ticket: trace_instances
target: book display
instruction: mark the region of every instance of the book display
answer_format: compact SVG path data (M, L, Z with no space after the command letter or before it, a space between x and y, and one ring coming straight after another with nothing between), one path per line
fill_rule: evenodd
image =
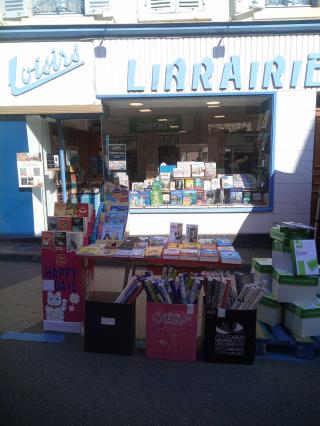
M251 174L217 174L217 170L216 163L198 162L189 161L187 162L179 162L175 165L171 167L171 172L161 172L157 177L140 182L132 182L131 187L132 189L129 194L129 202L130 208L147 208L165 206L169 208L174 206L189 207L198 207L203 208L212 206L221 207L226 206L233 207L237 206L260 205L266 204L265 192L263 188L261 173L258 178Z
M83 315L84 315L83 306L86 289L83 284L80 261L76 253L85 245L88 245L93 228L95 213L91 205L82 203L73 204L57 202L54 207L55 216L48 217L48 231L42 231L42 244L41 253L42 275L43 321L44 330L51 331L62 331L80 333L82 329ZM87 279L87 286L91 287L92 275L92 270L88 270Z

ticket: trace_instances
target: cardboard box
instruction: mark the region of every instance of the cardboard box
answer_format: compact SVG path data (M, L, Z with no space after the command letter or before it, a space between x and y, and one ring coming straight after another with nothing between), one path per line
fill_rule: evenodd
M197 329L198 305L190 304L163 304L147 302L146 317L146 356L150 358L185 361L196 361L197 355Z
M92 352L126 355L130 355L134 349L135 343L135 304L124 304L114 303L115 299L118 297L119 293L105 292L99 292L93 291L86 296L85 305L85 328L84 341L85 351Z
M281 323L283 319L283 308L281 304L277 301L273 295L268 294L263 297L259 303L257 309L257 320L261 321L271 326L274 326Z
M293 261L295 273L298 275L319 275L319 270L315 240L311 239L305 240L299 239L301 240L294 240L290 241L290 244Z
M230 363L253 364L255 356L255 343L256 321L257 310L230 310L218 309L218 311L205 311L204 320L204 333L203 350L204 360L208 362Z
M290 274L294 274L293 260L289 243L284 243L277 241L273 241L272 244L272 264L273 268L274 268L289 272Z
M291 303L314 303L316 299L317 290L318 286L318 276L296 276L285 271L283 271L274 268L273 275L272 292L278 302Z
M272 259L270 258L252 258L251 268L251 272L254 273L255 281L256 282L266 281L268 289L271 293L272 289L272 279L273 281L272 272L273 272Z
M320 303L314 303L312 304L290 304L286 306L285 313L285 325L291 332L300 337L307 337L316 336L320 335Z

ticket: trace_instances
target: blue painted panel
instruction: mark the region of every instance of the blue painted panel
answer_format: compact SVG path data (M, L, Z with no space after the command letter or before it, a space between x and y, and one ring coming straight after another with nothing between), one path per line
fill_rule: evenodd
M16 121L0 121L0 161L1 165L0 170L0 235L14 236L21 235L34 235L34 227L32 198L32 189L19 189L16 158L16 153L21 152L28 152L28 145L25 119Z

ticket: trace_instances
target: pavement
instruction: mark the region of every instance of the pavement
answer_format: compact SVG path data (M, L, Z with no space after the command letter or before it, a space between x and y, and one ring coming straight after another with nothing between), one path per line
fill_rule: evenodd
M319 423L320 411L319 399L320 391L320 360L280 359L257 357L254 365L240 365L205 363L200 357L196 362L167 361L147 358L143 347L137 347L131 356L92 353L84 351L84 335L63 333L61 341L54 343L35 341L0 339L0 424L6 426L41 426L45 425L106 426L141 426L186 425L195 426L210 425L221 426L234 424L241 426L297 425L312 426ZM41 262L12 261L0 260L0 335L10 331L37 335L43 333L42 321ZM99 286L111 285L114 289L121 288L123 275L122 269L98 267L96 279ZM141 293L138 299L137 338L143 337L143 325L145 316L144 301ZM35 259L40 254L22 244L24 255ZM19 254L21 248L20 244L7 246L7 255Z

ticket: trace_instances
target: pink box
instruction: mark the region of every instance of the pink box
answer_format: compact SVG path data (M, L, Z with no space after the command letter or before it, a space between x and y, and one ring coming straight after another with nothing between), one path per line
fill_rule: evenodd
M188 304L162 304L147 302L146 317L146 356L152 358L185 361L196 361L197 355L197 329L198 305Z

